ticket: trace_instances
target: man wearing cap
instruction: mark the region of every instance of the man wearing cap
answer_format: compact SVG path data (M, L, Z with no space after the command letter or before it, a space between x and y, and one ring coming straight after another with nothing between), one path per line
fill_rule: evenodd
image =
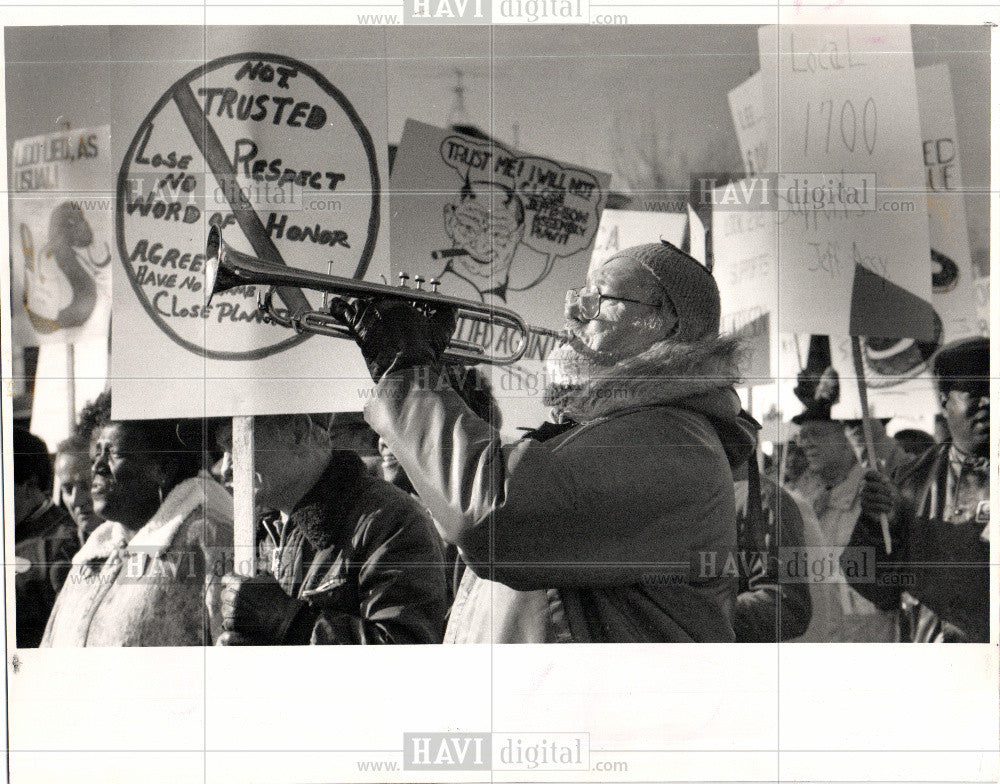
M447 609L444 563L438 536L426 512L413 497L369 473L355 451L333 448L346 444L331 441L330 433L303 414L254 418L254 439L257 505L275 512L261 522L266 536L261 550L268 569L255 578L232 574L224 576L222 596L223 633L219 645L248 645L439 643L442 637ZM231 427L224 425L216 437L224 454L220 472L231 481ZM349 417L340 436L353 444Z
M567 293L565 342L550 356L546 394L555 418L515 443L503 444L496 429L476 416L449 385L438 384L440 356L454 325L454 314L442 310L427 319L414 309L387 301L339 306L341 319L353 329L378 389L365 411L366 419L391 448L444 535L460 549L468 566L449 618L445 642L607 642L732 641L736 578L721 572L702 577L697 566L704 560L723 559L736 548L732 469L748 458L754 442L735 395L737 343L719 336L720 302L714 279L700 263L667 242L628 248L591 271L586 288Z
M943 347L932 362L943 413L951 433L951 441L931 448L913 463L901 468L889 479L874 471L868 473L862 496L862 512L850 544L873 549L877 558L875 582L856 582L855 588L882 608L898 613L901 639L914 642L989 642L989 339L976 336ZM880 518L885 513L890 527L892 554L885 553Z

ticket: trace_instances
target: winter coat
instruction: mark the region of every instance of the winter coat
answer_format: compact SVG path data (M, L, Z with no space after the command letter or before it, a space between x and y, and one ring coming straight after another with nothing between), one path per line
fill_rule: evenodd
M388 443L446 538L460 547L468 567L451 612L446 641L493 642L601 641L606 642L733 641L732 618L736 581L730 574L699 575L698 562L714 553L721 560L736 547L732 465L748 459L753 439L737 418L739 402L731 387L735 374L736 342L716 338L699 344L660 343L593 380L571 400L564 413L579 424L544 440L529 438L504 446L497 431L473 414L454 391L427 367L383 377L364 415Z
M768 478L751 475L751 481L736 481L736 517L737 523L739 586L734 622L736 642L777 642L799 637L807 631L812 614L812 603L807 581L790 581L782 560L805 546L803 518L792 496ZM756 520L756 512L749 494L755 482L759 484L761 499L761 520Z
M945 504L949 460L947 444L931 448L916 461L898 470L892 478L901 496L896 522L892 527L892 555L885 554L880 520L862 516L855 528L851 541L851 546L872 548L876 554L875 580L854 583L855 588L882 609L899 615L901 639L912 642L988 642L990 613L988 511L968 514L968 518L953 522L948 519Z
M21 649L38 647L57 596L71 567L71 560L79 546L75 524L69 514L61 507L49 501L29 518L21 522L15 530L15 582L16 646Z
M49 619L41 647L156 646L211 645L221 632L220 579L233 565L232 496L205 471L174 486L150 521L136 532L109 520L98 527L73 559L73 565Z
M827 550L820 554L819 560L836 565L844 560L843 556L860 513L860 495L864 482L865 467L855 463L843 480L827 490L821 477L810 469L788 489L799 497L813 509L819 522L821 533L827 544ZM840 574L833 578L840 597L842 611L840 631L836 639L829 641L850 642L896 642L898 635L894 614L886 611L871 602L846 579L846 575L852 573L857 564L845 564ZM810 567L821 565L814 562Z
M429 516L417 500L382 479L368 474L356 453L335 451L325 472L276 532L273 522L265 525L270 535L261 548L266 562L285 592L302 603L281 644L336 644L441 643L448 606L442 546Z
M844 610L842 595L842 584L838 577L837 581L809 579L808 584L812 611L808 626L804 632L788 641L795 642L834 642L843 639ZM802 522L804 544L803 557L808 558L810 552L826 554L831 552L815 514L810 505L793 493L783 490L784 499L792 502ZM789 561L789 557L796 557L796 553L788 553L783 560L783 567L789 575L800 581L809 573L803 569L796 569ZM804 567L803 561L799 560L798 567Z

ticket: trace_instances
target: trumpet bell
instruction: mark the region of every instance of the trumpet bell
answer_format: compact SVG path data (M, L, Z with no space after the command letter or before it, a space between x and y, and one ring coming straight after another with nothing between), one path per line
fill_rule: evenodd
M218 227L212 226L208 235L206 248L205 275L204 285L209 294L206 304L210 303L214 295L231 289L243 283L232 265L224 263L227 249L222 240L221 233Z

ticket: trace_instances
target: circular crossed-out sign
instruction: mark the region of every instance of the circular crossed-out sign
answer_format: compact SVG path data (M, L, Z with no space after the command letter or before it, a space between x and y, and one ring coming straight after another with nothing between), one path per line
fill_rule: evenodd
M122 162L117 184L116 235L120 259L137 299L156 326L174 342L197 355L220 360L254 360L283 351L309 338L308 334L290 336L284 328L264 322L257 310L254 286L210 295L205 289L205 244L210 223L223 229L224 241L239 251L271 263L359 278L364 275L374 250L379 229L380 177L372 137L351 103L324 75L305 63L280 55L250 52L215 59L179 79L159 98L139 127ZM278 292L279 307L291 312L317 306L318 293L283 286Z

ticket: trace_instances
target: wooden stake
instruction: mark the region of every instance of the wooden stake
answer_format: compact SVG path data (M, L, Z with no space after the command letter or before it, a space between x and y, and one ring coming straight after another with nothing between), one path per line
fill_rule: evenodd
M801 349L800 344L799 337L797 333L793 335L794 340L796 357L798 364L800 373L804 368L801 356Z
M864 369L864 365L861 350L860 337L851 335L851 339L853 360L856 374L862 414L862 424L868 457L869 467L880 471L870 418ZM892 554L891 540L887 515L883 513L880 520L884 544L887 554Z
M254 416L234 416L232 420L234 524L234 561L236 574L252 577L257 574L255 532L256 523L254 497L255 462L254 455Z
M66 371L68 410L68 433L71 434L75 431L76 422L75 403L75 353L74 344L66 343Z

